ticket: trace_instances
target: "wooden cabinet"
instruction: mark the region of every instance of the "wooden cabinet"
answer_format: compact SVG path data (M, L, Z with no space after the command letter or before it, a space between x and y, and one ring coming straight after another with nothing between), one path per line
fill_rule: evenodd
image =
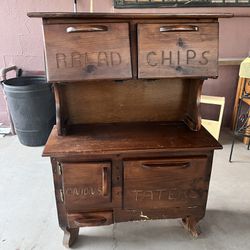
M204 217L205 213L212 163L214 149L221 149L221 145L203 128L196 132L191 130L182 122L171 123L167 122L136 122L132 123L104 124L87 124L79 126L73 126L67 136L57 136L57 127L53 129L43 153L44 156L50 156L53 170L58 211L59 221L61 227L65 232L66 245L71 243L79 227L105 225L120 222L140 220L176 218L182 218L193 236L197 236L196 224Z
M197 224L205 215L213 155L214 150L223 148L201 125L199 102L203 82L206 77L217 77L218 35L218 18L232 16L228 14L185 15L179 14L142 14L30 13L29 17L43 17L47 75L55 91L57 114L57 122L47 142L43 155L51 158L59 222L60 227L64 230L64 245L71 246L77 238L80 227L108 225L114 223L138 220L181 218L186 229L194 236L198 236Z

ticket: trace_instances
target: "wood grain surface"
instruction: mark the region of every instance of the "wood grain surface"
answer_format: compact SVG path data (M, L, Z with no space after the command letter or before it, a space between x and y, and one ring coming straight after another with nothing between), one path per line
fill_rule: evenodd
M218 74L217 70L218 66L218 23L203 23L167 24L169 23L164 24L138 24L138 62L139 66L138 75L139 78L155 78L200 76L201 77L216 77Z
M54 127L46 145L43 154L45 156L52 156L56 157L74 155L85 155L111 153L120 153L133 150L135 152L142 150L143 151L156 151L175 152L179 150L184 150L188 151L197 150L205 150L220 149L223 147L202 127L200 131L195 132L190 130L184 123L153 122L151 123L141 123L107 124L103 124L74 126L67 136L57 136L56 128Z
M188 108L188 102L189 88L192 88L192 83L185 80L179 79L172 80L164 79L165 80L145 81L134 80L118 82L110 81L100 81L82 82L71 84L65 84L60 87L63 103L63 108L68 119L68 124L72 125L77 124L106 123L145 121L182 121ZM190 109L195 110L194 105Z
M61 162L62 168L63 187L64 199L64 203L67 211L81 211L81 207L88 207L92 208L101 204L105 207L106 203L111 202L111 165L109 162L85 163L67 163Z
M132 77L131 66L129 31L128 23L85 23L83 24L66 24L44 25L44 29L47 75L48 81L52 82L65 81L73 81L97 79L127 79Z
M203 206L206 202L208 190L208 183L204 177L206 173L207 161L207 157L203 156L198 157L188 158L174 158L130 160L124 161L124 187L123 205L125 209L155 209L166 208L185 207Z

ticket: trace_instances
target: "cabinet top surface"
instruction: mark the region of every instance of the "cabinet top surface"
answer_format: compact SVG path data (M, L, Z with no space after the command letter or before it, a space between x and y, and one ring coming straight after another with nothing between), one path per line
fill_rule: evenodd
M58 157L62 156L83 155L106 154L114 154L134 152L144 152L151 151L158 152L162 151L166 152L204 150L209 150L220 149L223 147L203 128L199 131L195 132L190 130L184 123L180 122L176 123L158 122L153 122L149 123L134 123L114 124L82 125L73 127L67 136L58 136L57 133L56 126L52 131L43 153L43 156L51 156Z
M149 14L141 13L98 13L76 12L78 13L70 12L29 12L28 15L29 17L48 18L74 18L95 19L160 19L164 18L168 19L175 18L197 18L201 19L208 18L226 18L233 17L233 14L229 13L204 13L200 14L188 13L179 14L179 13L174 14L172 13L158 13L160 14L152 13L147 13Z

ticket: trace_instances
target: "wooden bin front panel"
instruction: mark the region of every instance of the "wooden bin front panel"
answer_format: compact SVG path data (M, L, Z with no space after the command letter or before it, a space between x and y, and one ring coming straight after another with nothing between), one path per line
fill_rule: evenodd
M147 160L130 160L124 161L124 194L123 201L124 209L153 209L202 206L206 204L209 181L209 178L207 172L207 156L203 157L187 158L178 158Z
M182 79L163 79L154 81L131 80L121 82L107 81L100 81L70 84L62 85L60 90L62 94L63 106L64 111L70 125L79 124L104 123L130 122L151 121L182 121L186 112L188 106L189 90L190 83Z
M44 25L45 42L46 52L46 61L48 81L52 82L61 81L73 81L99 79L127 79L132 77L129 35L128 23L86 23L84 24L54 24Z
M111 203L111 164L108 162L104 162L102 163L63 163L62 173L63 177L63 185L64 201L67 211L80 211L86 208L105 207Z
M141 78L187 77L216 77L218 74L217 70L218 66L218 23L189 23L177 24L138 24L138 77Z

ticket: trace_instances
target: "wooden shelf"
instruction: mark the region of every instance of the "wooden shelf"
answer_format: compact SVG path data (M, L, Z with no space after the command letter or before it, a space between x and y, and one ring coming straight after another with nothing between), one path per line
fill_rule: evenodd
M57 157L71 155L81 155L117 153L121 153L130 150L138 151L141 150L167 151L171 152L183 150L188 151L192 151L195 149L203 150L214 149L222 149L221 145L202 127L200 131L194 132L189 129L184 123L180 122L176 123L156 122L144 123L133 123L113 124L83 125L73 126L66 137L62 136L58 136L56 128L53 129L43 153L44 156L50 156Z

